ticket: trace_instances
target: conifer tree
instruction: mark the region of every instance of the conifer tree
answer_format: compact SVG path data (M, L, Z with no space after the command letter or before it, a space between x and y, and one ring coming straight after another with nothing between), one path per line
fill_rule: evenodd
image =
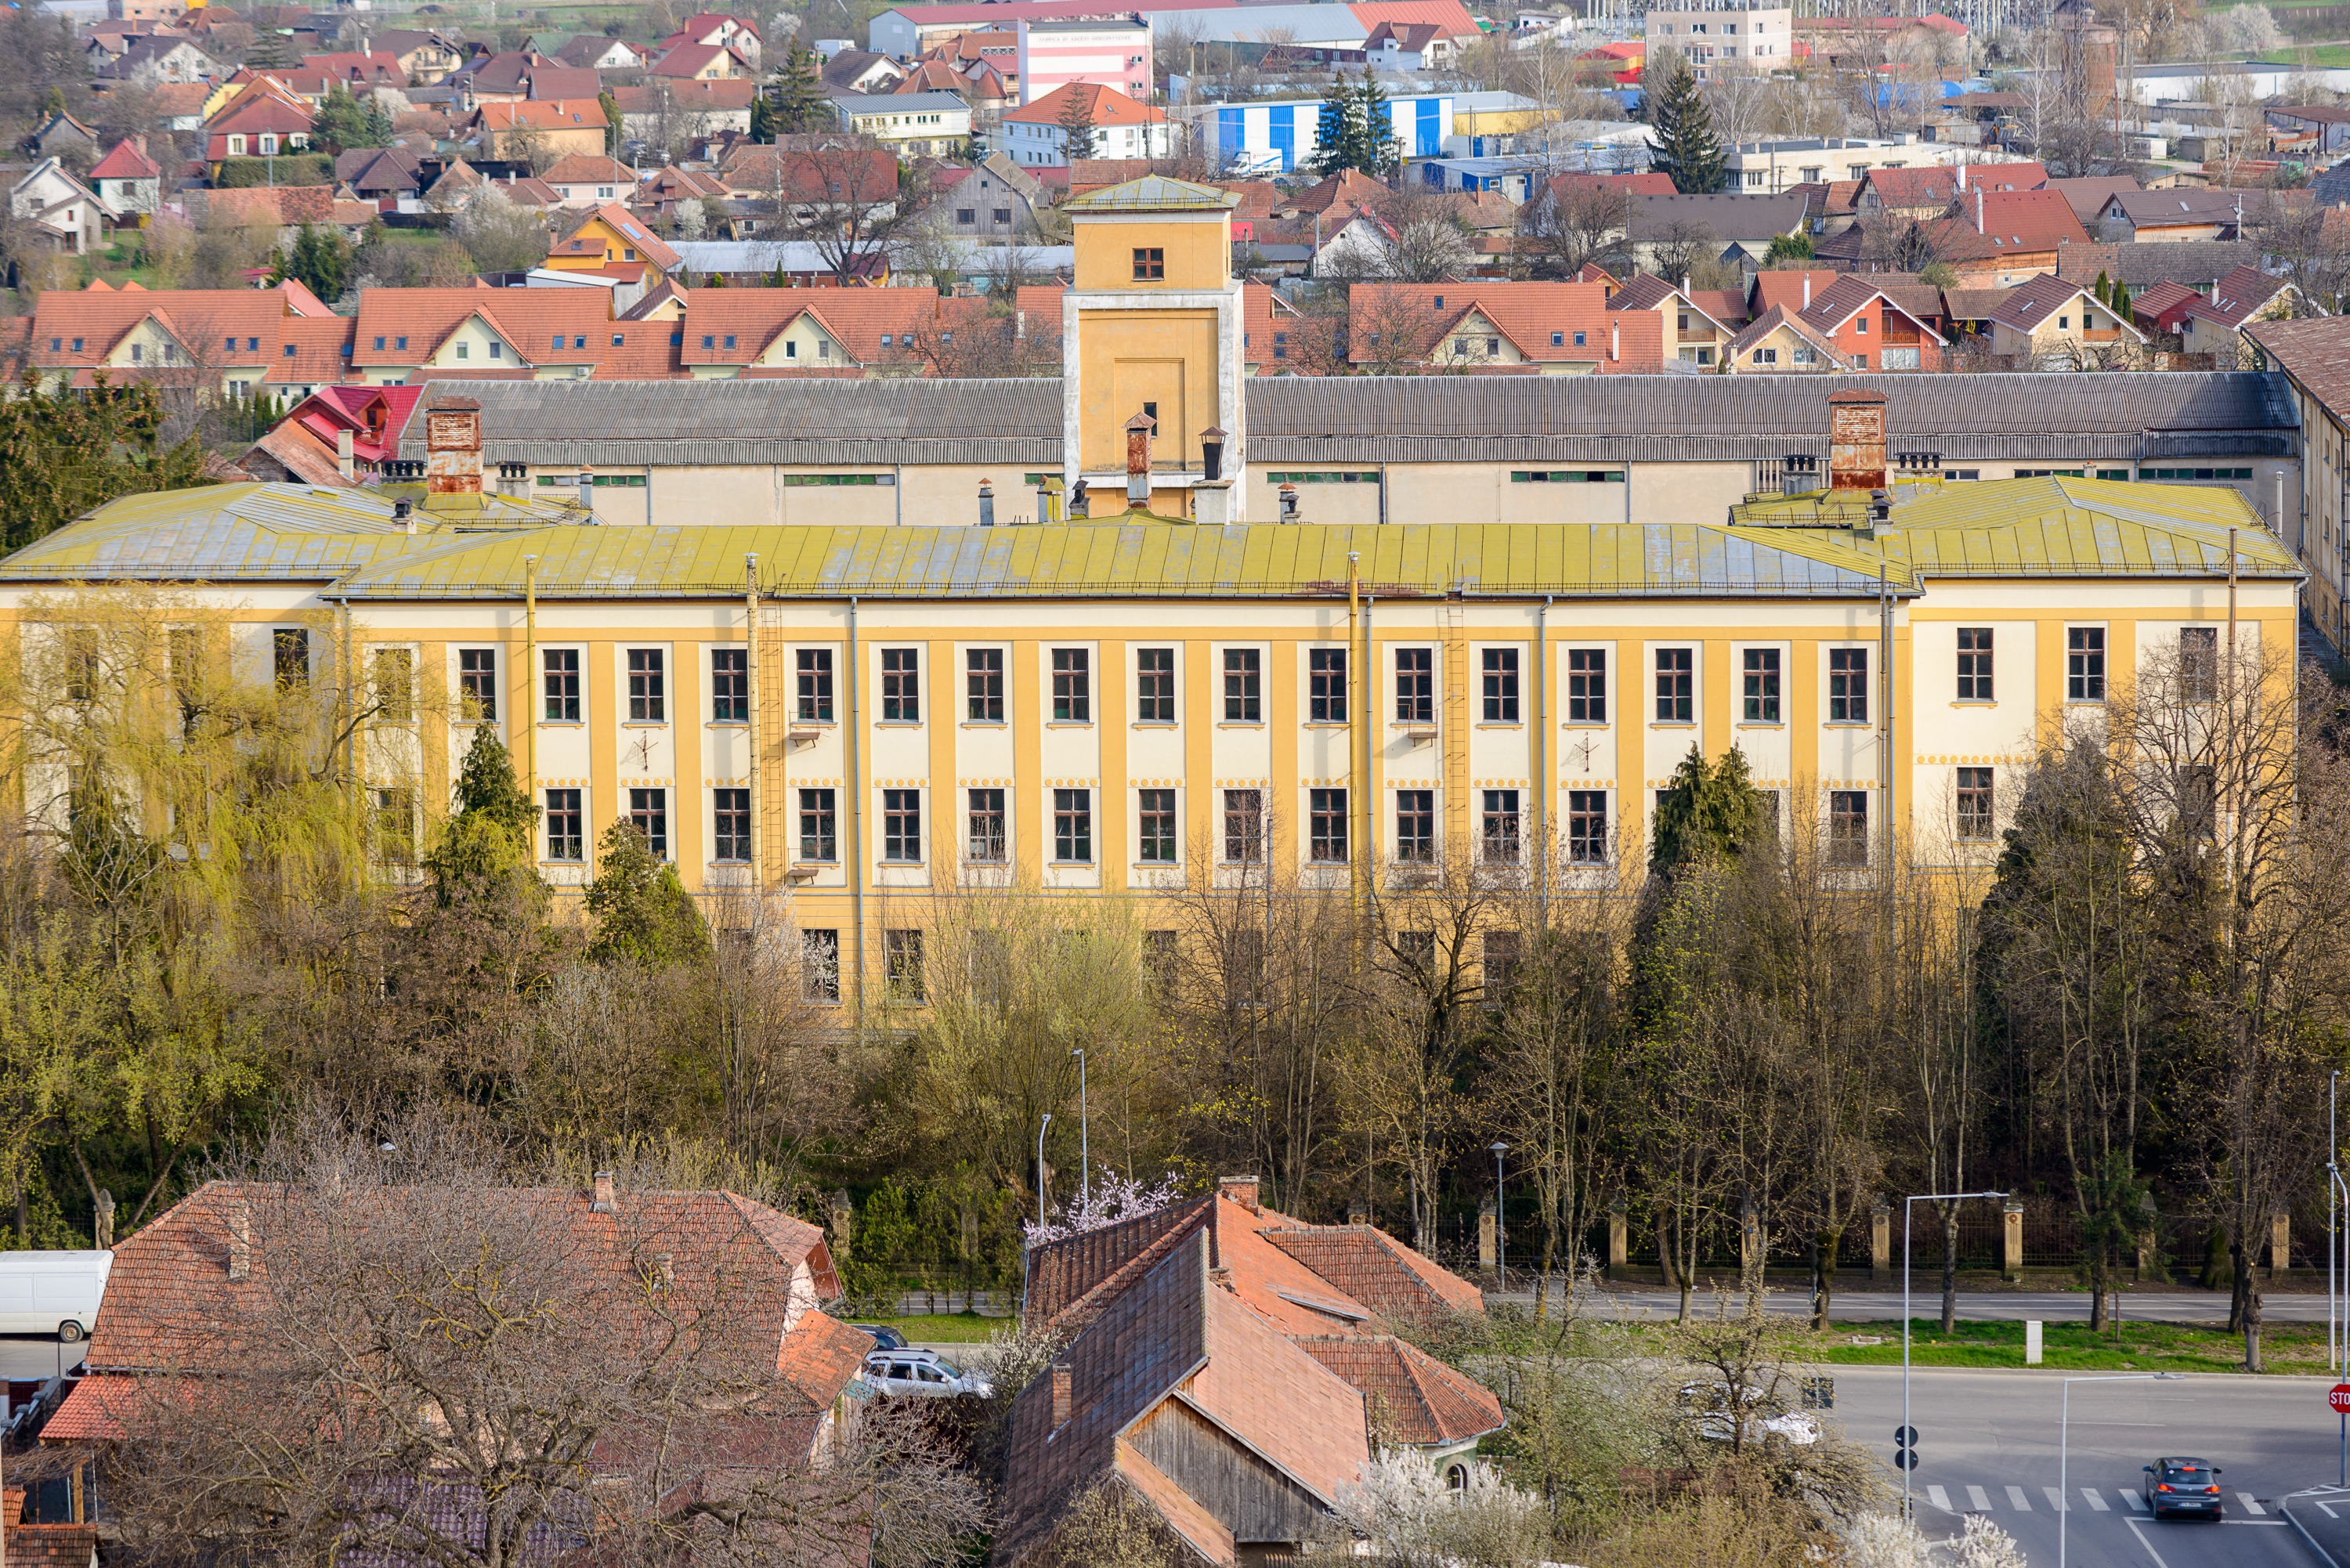
M1670 176L1678 191L1685 194L1711 193L1722 189L1727 171L1726 160L1709 109L1701 97L1693 73L1687 61L1679 61L1658 91L1651 119L1655 146L1651 158L1653 168Z
M816 56L811 50L794 51L774 82L774 127L776 133L804 133L819 128L831 115L823 89Z
M1056 121L1064 138L1066 161L1071 164L1096 157L1097 132L1088 100L1080 84L1070 87Z
M1316 121L1316 149L1312 167L1316 173L1328 175L1354 166L1353 155L1361 140L1354 118L1357 112L1357 104L1342 73L1334 72L1331 87L1321 104Z

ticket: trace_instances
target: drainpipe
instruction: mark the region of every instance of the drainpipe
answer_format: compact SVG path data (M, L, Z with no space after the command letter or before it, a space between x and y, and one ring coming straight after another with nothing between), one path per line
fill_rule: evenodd
M1548 875L1555 850L1547 833L1551 824L1555 780L1548 763L1550 732L1548 722L1547 687L1547 618L1555 596L1545 595L1537 613L1537 634L1534 683L1535 732L1532 760L1534 771L1536 811L1535 837L1543 857L1537 868L1537 909L1546 929Z
M1893 627L1894 605L1885 563L1881 556L1879 583L1881 711L1880 756L1885 812L1884 842L1885 863L1881 875L1885 906L1887 942L1892 941L1895 904L1894 861L1897 842L1896 834L1897 768L1894 753L1895 736L1893 661Z
M858 599L853 594L847 600L847 779L852 863L853 917L855 923L852 946L855 969L852 982L853 1002L861 1029L865 934L865 885L867 873L862 849L863 786L860 771L860 679L858 635Z
M533 687L538 678L536 648L536 580L539 556L533 555L525 556L525 653L521 701L516 717L524 731L526 790L534 804L537 803L536 734L540 714Z
M754 892L764 890L762 857L765 845L761 803L761 748L758 700L759 694L759 670L757 554L745 553L745 687L748 758L748 801L752 839L750 860Z
M1357 735L1367 732L1366 668L1350 653L1348 677L1349 767L1350 784L1359 799L1366 786L1365 771L1356 765L1362 753ZM1358 552L1348 551L1349 649L1354 646L1362 623ZM1362 888L1371 846L1366 838L1350 856L1350 901L1359 915Z

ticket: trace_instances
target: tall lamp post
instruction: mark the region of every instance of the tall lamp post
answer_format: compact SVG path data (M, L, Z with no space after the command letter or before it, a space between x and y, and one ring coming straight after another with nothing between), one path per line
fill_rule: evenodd
M2350 1187L2340 1171L2335 1096L2341 1073L2337 1068L2329 1077L2329 1136L2327 1169L2329 1184L2329 1356L2338 1381L2350 1380ZM2350 1411L2338 1417L2338 1484L2350 1488ZM2344 1293L2342 1310L2337 1313L2335 1293L2338 1284Z
M1498 1139L1489 1147L1496 1160L1495 1229L1497 1272L1501 1290L1505 1293L1507 1288L1503 1175L1503 1158L1510 1146Z
M1045 1133L1053 1117L1048 1111L1042 1116L1036 1148L1037 1167L1037 1187L1039 1200L1039 1227L1047 1222L1045 1170L1044 1159L1044 1147Z
M2058 1568L2065 1568L2069 1513L2068 1459L2069 1391L2072 1384L2083 1382L2155 1380L2184 1380L2184 1375L2174 1373L2153 1373L2072 1376L2062 1379L2064 1389L2060 1407L2060 1462L2059 1500L2060 1549Z
M1915 1452L1914 1428L1911 1422L1910 1376L1912 1328L1910 1297L1911 1241L1913 1205L1918 1201L1957 1201L1970 1199L2004 1199L2005 1192L1989 1190L1965 1193L1909 1195L1904 1202L1902 1341L1903 1346L1902 1424L1903 1445ZM1903 1477L1903 1518L1911 1517L1911 1491L1912 1460L1901 1463Z
M1089 1201L1089 1117L1087 1102L1086 1075L1086 1054L1083 1048L1074 1048L1069 1054L1077 1059L1080 1075L1081 1144L1081 1204Z

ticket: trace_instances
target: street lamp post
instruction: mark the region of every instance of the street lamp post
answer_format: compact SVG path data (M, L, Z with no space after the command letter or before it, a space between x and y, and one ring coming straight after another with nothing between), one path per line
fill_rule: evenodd
M1080 1074L1081 1148L1081 1204L1089 1201L1089 1116L1087 1111L1086 1080L1086 1054L1083 1048L1074 1048L1070 1054L1077 1059Z
M2003 1199L2005 1192L1989 1190L1965 1193L1910 1195L1904 1199L1902 1339L1903 1350L1901 1444L1915 1452L1910 1399L1911 1324L1910 1290L1912 1207L1916 1201L1955 1201L1976 1198ZM1911 1459L1901 1463L1903 1477L1903 1518L1911 1517Z
M1503 1191L1503 1158L1510 1146L1503 1141L1497 1140L1489 1147L1496 1160L1495 1231L1497 1273L1501 1290L1505 1293L1507 1288L1505 1229Z
M1037 1188L1039 1199L1039 1215L1038 1223L1040 1227L1047 1222L1045 1169L1044 1159L1044 1147L1045 1133L1053 1117L1048 1111L1042 1116L1037 1143Z
M2060 1469L2058 1514L2060 1529L2059 1568L2065 1568L2069 1512L2068 1460L2069 1389L2074 1382L2091 1382L2153 1380L2184 1380L2184 1375L2174 1373L2152 1373L2086 1376L2065 1377L2060 1407Z

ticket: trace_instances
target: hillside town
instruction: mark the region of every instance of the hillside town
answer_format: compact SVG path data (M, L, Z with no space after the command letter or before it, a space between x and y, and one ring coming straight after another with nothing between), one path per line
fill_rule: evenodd
M2334 1103L2350 1031L2350 38L2334 6L1432 0L846 0L689 16L670 3L39 0L0 22L0 1568L582 1568L608 1563L875 1568L2020 1568L2350 1561L2350 1197Z

